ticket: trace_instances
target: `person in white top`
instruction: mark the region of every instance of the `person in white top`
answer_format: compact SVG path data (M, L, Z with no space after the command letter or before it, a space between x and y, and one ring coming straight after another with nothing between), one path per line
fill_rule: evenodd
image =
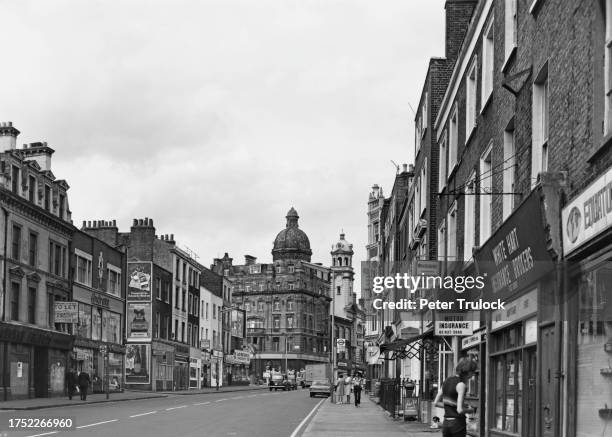
M347 374L347 376L344 381L345 385L345 394L347 398L346 402L348 404L352 403L350 401L350 397L352 389L352 380L351 376Z

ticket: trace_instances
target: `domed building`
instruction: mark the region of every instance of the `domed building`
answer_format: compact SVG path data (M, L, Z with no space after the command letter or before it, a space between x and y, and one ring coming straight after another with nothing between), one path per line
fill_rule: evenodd
M269 378L270 369L281 372L301 371L308 364L329 362L329 344L330 284L331 272L329 268L311 261L312 253L309 237L299 226L299 215L293 207L286 213L286 225L276 236L273 243L271 263L258 263L255 256L245 255L245 265L232 265L232 259L227 255L221 259L216 259L212 269L229 277L232 283L232 305L244 309L247 326L247 339L242 345L236 338L235 349L246 345L252 352L250 371L251 381Z

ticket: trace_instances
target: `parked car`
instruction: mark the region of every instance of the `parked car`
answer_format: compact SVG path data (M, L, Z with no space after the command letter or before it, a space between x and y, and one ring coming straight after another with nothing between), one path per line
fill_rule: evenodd
M314 380L311 385L309 390L311 398L317 395L331 396L332 389L332 385L329 379L322 380Z
M281 390L286 391L293 390L297 390L297 384L294 379L291 380L286 378L286 376L281 374L275 374L274 376L273 374L269 383L269 391L276 390L274 391Z

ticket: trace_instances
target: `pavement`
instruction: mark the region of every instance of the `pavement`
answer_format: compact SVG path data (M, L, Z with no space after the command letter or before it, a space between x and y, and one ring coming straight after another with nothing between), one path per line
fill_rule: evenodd
M71 401L66 397L37 398L7 401L0 402L0 410L32 410L45 409L59 407L68 407L80 404L93 404L111 402L132 401L157 398L163 398L173 395L199 395L213 393L222 393L244 391L260 390L267 389L267 386L232 386L220 387L219 391L214 388L209 388L194 390L159 392L151 392L132 390L126 390L123 392L110 393L108 400L105 394L88 394L86 401L81 401L78 392Z
M430 429L428 425L417 422L405 422L401 419L392 419L389 414L366 396L362 396L362 401L359 408L346 404L339 405L332 403L329 399L324 402L310 420L300 436L305 437L317 437L388 436L419 437L432 437L441 436L441 429Z
M0 437L39 437L43 436L64 437L106 437L110 436L131 437L200 437L204 435L216 437L289 437L322 400L310 398L308 390L270 392L266 390L251 390L253 391L201 393L188 396L173 394L166 397L143 399L130 402L115 402L92 404L75 401L72 407L58 407L32 411L0 411ZM15 423L23 423L22 418L34 421L44 418L71 418L75 430L65 430L54 428L15 430Z

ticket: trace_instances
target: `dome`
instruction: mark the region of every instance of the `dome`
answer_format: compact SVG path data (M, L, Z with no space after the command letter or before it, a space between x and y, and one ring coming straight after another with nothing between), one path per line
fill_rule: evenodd
M345 234L341 232L340 237L340 238L338 242L332 245L332 254L342 253L343 254L353 254L353 245L346 240L345 238Z
M272 253L274 261L282 259L289 259L304 260L310 262L312 253L308 237L305 232L300 229L298 223L299 217L297 211L292 207L288 212L286 217L287 221L286 228L280 231L275 238Z

